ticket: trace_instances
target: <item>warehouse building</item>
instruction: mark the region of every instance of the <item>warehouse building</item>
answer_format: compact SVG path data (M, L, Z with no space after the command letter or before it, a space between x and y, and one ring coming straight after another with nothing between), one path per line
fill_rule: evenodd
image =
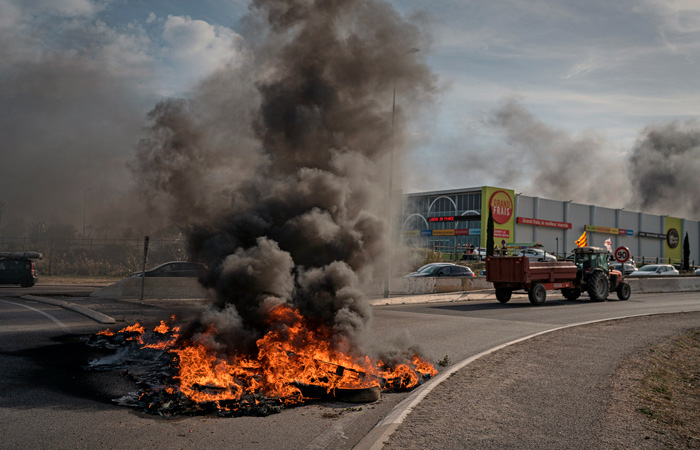
M400 220L401 234L405 243L458 255L469 245L486 248L488 210L491 206L494 219L494 241L499 245L504 242L510 248L540 246L549 252L563 257L576 247L575 241L581 237L585 231L588 245L603 247L608 238L613 250L624 246L637 262L668 261L680 263L683 256L683 240L687 233L690 249L690 262L700 261L700 222L676 217L656 215L639 212L526 196L511 189L484 186L472 188L415 193L404 195Z

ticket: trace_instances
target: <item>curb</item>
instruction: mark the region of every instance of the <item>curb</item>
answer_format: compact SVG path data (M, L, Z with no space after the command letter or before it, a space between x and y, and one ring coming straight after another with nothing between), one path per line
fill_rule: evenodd
M81 314L101 324L115 324L116 320L113 318L104 314L90 309L83 306L61 300L54 299L46 297L42 297L31 295L25 295L20 297L20 298L49 304L73 311Z
M616 317L583 322L561 326L535 333L497 346L467 358L457 363L444 372L439 373L436 377L421 386L392 409L386 417L376 424L364 438L354 446L352 450L382 450L387 440L398 428L409 414L432 390L445 381L453 374L475 361L483 357L515 344L523 342L542 335L566 329L593 324L639 317L672 314L676 314L680 312L670 312L666 313L660 313L640 314Z

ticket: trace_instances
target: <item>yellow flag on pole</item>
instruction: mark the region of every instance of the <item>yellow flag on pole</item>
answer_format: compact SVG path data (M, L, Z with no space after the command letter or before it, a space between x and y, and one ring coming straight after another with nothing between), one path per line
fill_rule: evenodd
M575 243L577 246L578 247L582 247L587 246L587 237L585 229L582 235L581 235L579 239L575 241Z

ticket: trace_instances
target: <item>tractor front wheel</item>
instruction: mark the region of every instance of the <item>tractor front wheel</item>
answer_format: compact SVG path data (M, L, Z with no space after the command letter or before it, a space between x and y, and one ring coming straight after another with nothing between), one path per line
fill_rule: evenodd
M595 271L590 277L588 284L588 293L591 300L592 301L598 302L607 300L609 293L609 281L604 272L600 271Z

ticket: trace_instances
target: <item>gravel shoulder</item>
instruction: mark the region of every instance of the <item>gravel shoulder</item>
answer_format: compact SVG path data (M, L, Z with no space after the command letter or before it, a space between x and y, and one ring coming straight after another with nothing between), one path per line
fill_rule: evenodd
M569 449L592 448L622 449L637 448L700 448L696 440L668 439L663 426L655 429L647 414L641 412L640 394L650 390L641 383L649 366L642 363L652 347L668 342L680 334L700 328L700 313L649 316L599 323L552 332L506 348L486 356L465 367L433 390L408 416L401 426L391 435L384 448L391 449L461 449L468 448L491 449L513 448L526 449Z

